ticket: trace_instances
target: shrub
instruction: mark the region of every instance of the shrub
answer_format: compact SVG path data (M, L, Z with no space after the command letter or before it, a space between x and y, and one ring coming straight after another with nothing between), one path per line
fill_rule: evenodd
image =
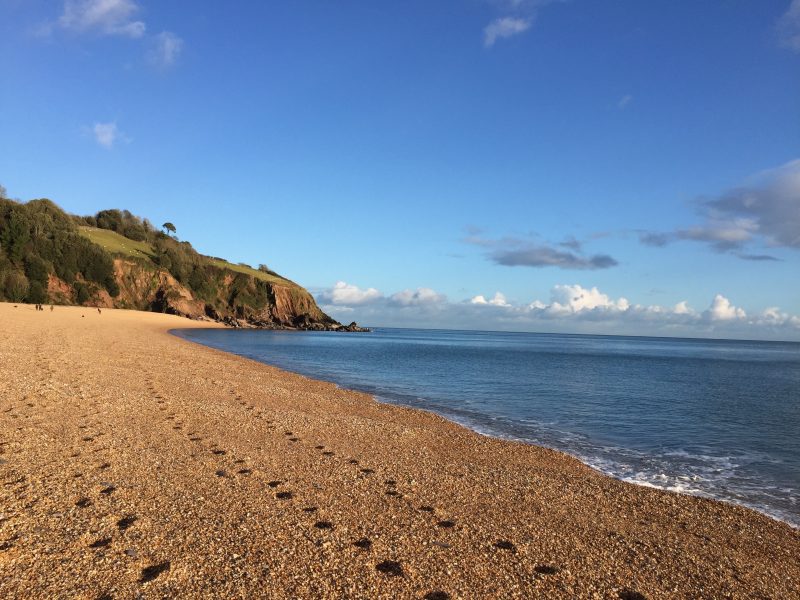
M6 275L4 286L4 292L5 296L9 301L16 302L22 302L27 296L29 289L29 283L27 279L22 273L13 272Z
M25 300L29 303L39 304L47 302L47 293L45 288L40 281L31 281L30 283L28 292Z

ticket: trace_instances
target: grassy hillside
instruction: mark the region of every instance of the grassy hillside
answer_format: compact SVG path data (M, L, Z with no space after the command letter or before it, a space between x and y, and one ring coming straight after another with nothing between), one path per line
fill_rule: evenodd
M144 241L135 241L127 238L113 231L109 230L86 226L79 226L79 233L92 242L100 246L109 253L135 258L151 260L155 254L152 246L148 243Z
M246 265L234 264L219 258L206 257L211 264L221 269L225 269L244 274L263 281L285 285L291 287L300 287L295 283L272 272L267 272L255 269Z
M100 246L111 254L132 258L138 258L152 261L157 254L152 245L145 241L134 241L114 231L88 226L79 226L79 233L92 242ZM293 287L299 287L297 284L271 271L263 271L244 265L234 264L220 258L203 256L210 264L220 269L241 273L262 281Z

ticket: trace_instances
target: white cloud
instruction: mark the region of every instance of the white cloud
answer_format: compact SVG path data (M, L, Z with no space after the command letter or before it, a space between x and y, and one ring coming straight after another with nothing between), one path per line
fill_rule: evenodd
M374 288L361 289L357 286L349 284L343 281L338 281L331 289L321 292L318 297L324 303L339 306L357 306L372 302L382 298L383 294Z
M530 28L532 23L532 18L506 17L496 19L484 28L484 46L489 47L494 45L498 39L505 39L524 32Z
M739 319L745 319L747 315L743 309L733 306L729 300L720 294L717 294L714 298L710 307L706 313L709 318L713 321L725 321Z
M552 301L551 308L560 311L565 311L575 313L585 310L627 310L629 306L627 299L621 298L615 301L605 294L601 293L596 287L586 289L579 285L556 285L551 294Z
M104 35L115 35L133 38L140 38L145 34L146 26L144 22L133 18L140 9L135 0L66 0L63 13L57 22L62 28L80 33L95 32Z
M750 314L735 305L722 294L715 295L708 309L701 312L693 309L685 300L671 306L634 304L622 296L615 298L594 287L584 287L578 284L554 285L547 303L538 299L522 304L510 303L502 292L497 292L490 300L482 294L460 302L451 302L443 295L429 288L402 291L387 297L381 296L360 304L324 302L331 294L325 291L318 296L326 311L335 318L349 321L354 319L366 325L409 327L608 334L779 339L792 339L800 341L800 317L789 315L775 306ZM359 295L353 295L356 301L364 295Z
M781 44L785 47L796 52L800 52L800 0L793 0L784 14L778 22L778 27Z
M507 301L506 296L499 291L495 293L494 297L488 300L482 295L474 296L470 301L471 304L478 304L498 306L505 307L510 305Z
M629 94L626 95L625 95L618 101L617 105L620 110L624 110L632 101L633 100L633 96Z
M108 149L112 148L116 142L120 139L121 135L115 122L104 123L96 122L92 129L94 136L96 142L101 146Z
M168 31L164 31L155 36L152 41L151 47L148 53L148 59L150 63L160 68L165 69L173 66L177 63L183 48L184 42L180 37L173 33Z

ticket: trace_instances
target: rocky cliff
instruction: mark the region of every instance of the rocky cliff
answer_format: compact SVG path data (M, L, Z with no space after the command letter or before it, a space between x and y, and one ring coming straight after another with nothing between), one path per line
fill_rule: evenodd
M307 290L263 265L256 269L244 264L233 264L221 259L200 254L188 242L177 240L174 224L165 224L165 232L156 230L147 220L136 217L127 211L105 210L92 217L70 216L49 200L35 200L25 203L0 198L0 299L18 302L71 304L155 311L222 322L234 327L352 331L363 331L356 324L342 325L324 313Z

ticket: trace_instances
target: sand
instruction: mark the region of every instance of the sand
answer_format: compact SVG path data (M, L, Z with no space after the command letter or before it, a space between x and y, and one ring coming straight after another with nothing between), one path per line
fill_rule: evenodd
M0 305L0 598L160 598L164 597L297 598L785 598L800 597L800 531L756 512L724 503L630 485L605 476L556 451L483 437L429 413L379 404L370 397L187 342L166 332L171 328L210 326L175 317L141 312L58 307L39 312L26 305Z

